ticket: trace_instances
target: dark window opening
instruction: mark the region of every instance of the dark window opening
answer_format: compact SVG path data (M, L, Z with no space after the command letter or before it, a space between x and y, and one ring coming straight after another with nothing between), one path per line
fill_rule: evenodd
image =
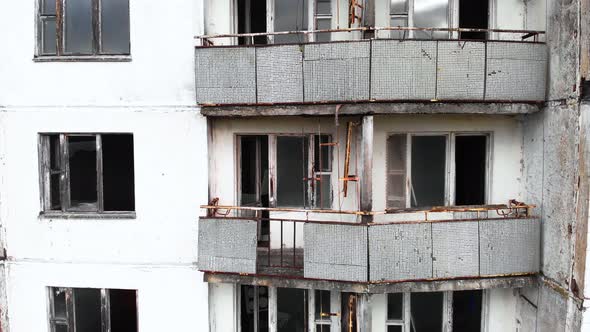
M315 320L325 320L330 321L331 305L331 297L330 291L324 290L315 290Z
M403 320L403 297L404 297L403 293L388 293L387 296L387 320Z
M283 332L303 332L307 331L307 310L306 306L307 302L307 292L303 289L277 288L277 330Z
M57 288L51 287L49 292L50 300L50 320L51 330L57 332L134 332L138 331L137 319L136 290L116 290L85 288Z
M460 28L465 28L488 29L488 0L460 0L459 9L459 24ZM485 40L487 36L487 32L460 32L460 38L464 39Z
M313 183L314 187L314 202L313 207L318 208L327 209L331 208L332 199L331 194L332 150L332 139L331 135L314 135L313 139L314 141L314 152L313 167L315 175Z
M240 174L240 204L243 206L260 207L269 207L269 171L268 136L263 135L257 136L239 136L241 150L240 151L240 161L241 165ZM260 211L259 215L262 219L259 225L259 235L258 237L260 246L268 246L270 229L268 211ZM241 210L242 217L253 217L257 214L255 211Z
M242 332L268 332L269 328L268 324L269 314L269 304L268 287L250 286L243 285L241 288L241 315L240 319Z
M475 291L459 291L453 292L453 332L475 332L480 331L481 327L482 309L482 290L477 290Z
M69 170L70 202L70 209L76 211L94 211L98 209L97 178L97 149L96 136L69 136L67 140Z
M110 313L110 319L111 327L110 332L124 332L137 331L138 329L137 304L136 291L132 290L112 289L109 291Z
M134 182L134 161L133 138L132 134L51 134L41 136L41 167L43 174L43 211L78 212L82 213L91 212L95 213L110 212L131 212L135 210Z
M237 0L238 16L238 33L262 33L266 32L266 0ZM267 36L258 36L254 38L254 44L267 44ZM249 37L242 37L238 39L240 45L251 44L253 38Z
M481 205L485 204L485 186L486 178L487 148L487 136L457 136L455 146L455 165L456 169L455 176L456 190L455 205Z
M308 206L307 188L308 186L308 169L309 139L305 136L277 136L277 206L282 207L303 207Z
M102 134L102 141L103 184L104 198L104 211L135 211L134 182L134 151L133 136L128 134Z
M87 56L110 55L128 55L130 51L130 37L129 0L66 0L62 1L50 0L39 0L38 27L38 51L40 56Z
M443 321L443 305L444 295L440 292L435 292L431 293L411 293L411 331L420 332L442 331Z
M416 208L421 208L445 205L445 189L446 167L446 150L447 136L412 136L411 167L411 207Z

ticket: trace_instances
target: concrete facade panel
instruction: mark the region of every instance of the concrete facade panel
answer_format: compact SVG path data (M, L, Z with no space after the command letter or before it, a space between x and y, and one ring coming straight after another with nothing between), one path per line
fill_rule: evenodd
M435 41L410 41L388 40L375 40L372 44L371 89L371 99L378 100L433 100L436 96L436 75L437 45Z
M309 223L304 226L304 278L352 281L367 281L368 270L367 257L367 227L339 225L319 224Z
M256 103L256 65L255 48L239 48L197 48L195 53L196 55L196 87L197 103L208 104Z
M452 41L438 41L436 99L447 100L458 100L462 99L475 100L482 100L484 95L485 59L485 50L486 44L482 42L463 42L459 43Z
M248 220L217 219L200 218L199 222L198 263L199 270L206 271L226 272L235 273L247 273L252 274L256 272L257 221Z
M540 221L537 219L499 219L495 220L481 220L479 224L480 240L480 275L485 276L502 275L518 273L537 273L540 269Z
M383 281L417 279L423 279L432 278L432 224L428 223L418 223L414 224L394 224L373 226L369 227L369 245L370 281Z
M256 49L256 71L257 99L259 103L298 102L303 102L303 53L300 45L286 45L274 47L261 47Z
M432 224L433 250L433 278L470 277L479 276L479 249L478 222L442 222Z
M325 101L342 101L369 100L370 42L358 42L315 44L304 45L303 71L304 73L304 98L306 102Z

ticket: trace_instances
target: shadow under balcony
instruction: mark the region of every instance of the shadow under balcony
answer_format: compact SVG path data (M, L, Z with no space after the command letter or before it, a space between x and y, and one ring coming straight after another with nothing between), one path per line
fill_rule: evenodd
M457 207L415 211L399 210L373 214L374 222L367 224L352 221L361 213L342 216L335 211L307 212L304 219L271 218L265 219L216 216L216 210L209 209L209 216L199 218L198 269L211 274L224 274L255 278L276 277L287 279L326 280L366 284L383 284L405 282L533 276L540 271L540 219L530 215L531 206L495 206ZM267 209L271 212L282 209Z
M545 100L547 65L547 51L545 43L536 41L541 32L533 31L493 30L498 34L502 32L523 34L523 40L384 39L379 38L325 42L303 42L295 44L231 45L212 45L208 41L263 35L271 39L273 33L234 35L200 36L205 46L195 47L197 103L203 106L203 114L210 116L229 114L233 109L237 117L241 111L245 116L264 115L292 115L321 113L320 105L346 104L345 114L361 113L370 105L372 114L385 113L400 113L405 110L387 104L402 103L419 103L416 107L407 106L409 112L431 112L421 104L455 103L458 107L444 109L439 112L522 114L536 112L539 103ZM488 108L483 107L460 108L463 103L494 104ZM352 29L331 31L342 33ZM378 30L397 28L372 28ZM534 35L534 40L524 39ZM452 33L457 33L452 29L445 29ZM306 31L292 33L315 33Z

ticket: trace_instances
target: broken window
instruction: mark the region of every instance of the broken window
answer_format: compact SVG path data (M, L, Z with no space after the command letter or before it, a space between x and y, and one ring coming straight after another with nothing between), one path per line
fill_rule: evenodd
M310 324L309 332L339 332L341 323L341 296L339 292L326 290L310 290L308 302L309 302Z
M476 332L481 330L482 312L482 301L483 291L479 290L472 291L461 291L453 292L453 332Z
M130 39L129 0L39 0L38 25L39 29L38 48L38 56L86 56L109 55L128 55L130 51L129 39Z
M487 154L487 136L483 135L465 135L455 137L455 165L456 169L455 174L455 205L480 205L485 204L486 178Z
M136 290L106 289L49 287L50 305L50 324L52 332L132 332L138 330L137 321Z
M135 211L134 182L133 136L129 134L42 134L40 138L42 180L43 194L43 212L75 212L79 213L130 212Z
M405 324L404 301L405 293L391 293L387 295L387 305L386 312L387 310L386 322L387 332L402 332Z
M238 22L238 34L251 33L262 33L267 32L266 9L267 0L237 0ZM253 38L247 37L243 37L239 39L239 45L251 44L253 39L255 45L256 44L266 44L267 40L266 36L258 36Z
M387 139L387 153L386 166L387 174L386 190L387 194L386 203L387 209L414 208L428 208L436 206L457 205L486 205L487 167L489 151L488 143L490 134L409 134L391 134ZM454 166L454 171L450 171ZM449 195L454 192L454 196ZM451 175L455 176L449 179Z
M448 16L449 8L448 0L389 0L389 23L391 27L405 27L430 28L449 28ZM440 39L449 37L449 33L445 31L409 31L407 32L396 30L391 31L391 38L411 38L428 39L433 38Z
M244 206L256 206L269 207L273 200L278 207L293 207L332 208L332 174L333 144L331 135L316 135L312 134L302 135L272 135L242 135L238 136L240 168L239 190L240 204ZM269 153L269 146L272 146L273 153ZM274 165L273 172L269 169ZM274 183L276 188L270 188ZM268 178L273 175L273 179Z
M459 28L467 28L488 29L488 0L459 0ZM485 40L487 36L487 32L460 32L460 39L470 39Z
M241 332L269 332L269 295L267 287L257 286L241 285L240 304L240 315Z
M277 316L277 330L283 332L303 332L307 331L307 315L306 304L307 290L290 288L277 288Z
M411 321L410 323L412 331L418 332L443 331L443 306L444 294L440 292L433 292L431 293L411 293L411 300L410 298L411 306L410 310L411 312Z

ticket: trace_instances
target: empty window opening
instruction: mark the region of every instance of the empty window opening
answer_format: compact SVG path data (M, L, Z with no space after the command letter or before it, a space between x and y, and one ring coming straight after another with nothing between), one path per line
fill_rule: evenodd
M482 308L482 290L477 290L475 291L463 291L453 292L453 332L476 332L481 330Z
M405 325L406 318L404 302L404 297L408 296L403 293L391 293L387 295L387 318L386 322L387 332L402 332Z
M269 320L269 293L267 287L241 285L241 292L240 311L241 315L240 320L242 332L268 332L269 328L268 324Z
M104 211L135 211L134 182L134 160L133 139L133 135L106 135L101 135L102 141L102 157L103 181Z
M135 211L133 138L131 134L44 134L40 136L41 166L43 182L43 211L48 212L92 212L96 213L107 212L130 212Z
M266 32L266 0L237 0L238 16L238 33L262 33ZM258 36L254 38L254 44L266 44L268 39L264 36ZM239 39L239 45L251 44L253 38L247 37L243 37Z
M277 288L277 330L283 332L302 332L307 331L307 316L306 303L307 291L303 289L281 288Z
M38 54L44 56L82 56L105 55L128 55L130 51L130 37L129 4L128 0L39 0L38 27Z
M426 207L441 206L445 205L445 187L446 165L446 152L447 136L413 136L411 144L412 148L411 155L411 207Z
M434 292L430 293L411 293L411 331L419 332L442 331L443 325L443 310L444 294L441 292Z
M129 332L138 331L137 319L136 290L97 289L89 288L65 288L49 287L50 303L50 320L51 330L55 332Z
M308 149L309 139L304 136L277 136L277 206L282 207L295 207L308 206L307 192L308 186L308 163L309 153Z
M456 195L455 200L455 205L480 205L485 204L487 151L487 136L480 135L478 136L456 136L455 141L455 165L456 169L455 188Z
M287 31L303 31L308 30L308 12L309 0L274 0L275 11L274 14L274 32ZM300 34L294 34L290 35L282 35L274 36L275 43L279 44L286 43L298 43L306 41L304 35Z
M488 29L488 0L459 0L459 24L460 28L467 28ZM487 32L460 32L460 39L468 39L485 40L487 36Z

